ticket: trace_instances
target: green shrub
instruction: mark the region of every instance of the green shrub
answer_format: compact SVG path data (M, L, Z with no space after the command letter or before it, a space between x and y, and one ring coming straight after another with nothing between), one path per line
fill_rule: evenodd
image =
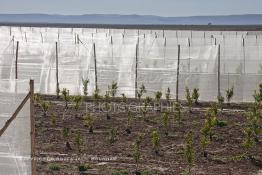
M146 170L142 170L144 171L141 171L141 175L153 175L150 171Z
M185 92L186 90L186 98L189 109L189 112L191 112L191 108L192 108L193 101L191 97L190 91L188 87L187 86Z
M83 142L84 144L83 139L80 133L80 132L77 132L75 138L75 143L78 153L81 153L83 144Z
M254 134L255 140L258 140L258 135L262 132L261 121L261 104L257 102L256 102L252 104L248 110L247 117L246 125L251 129L252 129Z
M89 113L88 113L84 116L83 121L85 126L89 127L89 133L93 133L93 131L94 117Z
M218 104L218 105L222 110L222 107L224 102L224 98L221 94L220 96L217 96Z
M204 157L207 157L206 148L210 143L210 139L209 139L208 135L207 135L203 133L202 134L200 139L200 143L202 150L202 154L203 152Z
M45 118L47 115L47 113L50 106L50 102L45 101L41 101L40 104L43 111Z
M138 91L137 89L137 95L139 99L139 101L140 101L143 95L143 94L147 92L145 87L144 84L142 84L139 89Z
M70 97L69 90L68 90L65 88L63 88L62 95L65 102L65 108L68 109L68 102L70 101Z
M124 93L120 94L122 95L122 101L123 103L127 103L127 99L128 100L125 94Z
M158 103L159 102L162 96L162 92L161 91L157 91L155 94L155 99Z
M245 135L243 145L246 149L246 152L249 152L247 151L255 145L255 143L254 133L253 129L252 129L248 127L244 129L244 133Z
M149 97L145 97L147 98L144 100L144 105L140 110L142 114L144 120L146 120L146 115L148 111L148 107L152 101L153 100Z
M82 78L83 92L86 97L88 94L88 87L89 79L84 79Z
M73 97L73 102L75 103L74 106L75 110L78 110L81 105L82 101L82 96L78 95Z
M169 101L171 96L170 92L170 88L168 86L168 88L165 95L166 96L166 100Z
M162 92L161 91L157 91L155 94L156 105L158 105L157 110L157 111L161 111L161 105L160 100L162 96Z
M111 86L108 87L110 95L113 97L115 97L115 96L117 92L118 86L117 82L113 81L111 85Z
M169 126L170 122L169 112L166 112L162 114L162 124L165 130L165 135L168 135Z
M208 109L207 114L208 112L210 116L216 119L218 116L219 112L218 107L219 107L217 103L212 103L210 108Z
M152 141L153 149L157 155L158 154L159 154L160 140L160 135L158 131L153 131L152 134Z
M195 104L198 104L198 100L200 95L199 93L199 89L195 88L194 87L192 95L192 99L193 99Z
M174 120L177 120L180 125L182 118L182 107L180 103L179 102L175 102L177 103L174 103L174 107L175 111Z
M96 101L97 100L101 99L100 93L100 89L95 89L94 94L93 92L93 97Z
M258 93L255 89L254 93L253 98L254 96L255 102L260 103L261 103L262 99L262 84L259 84L259 89Z
M233 98L234 92L234 87L229 88L231 89L226 90L226 95L227 103L229 104L232 98Z
M92 169L92 167L88 164L82 164L78 166L78 170L81 172L87 171L88 169Z
M228 125L227 121L223 120L218 120L217 118L216 122L216 126L221 127L227 126Z
M116 141L117 133L117 128L111 128L109 134L109 140L111 144L115 142Z
M139 162L139 161L141 157L140 149L140 145L136 142L135 141L133 153L133 158L135 162L136 166L136 172L138 170Z
M65 127L64 127L62 131L63 138L66 140L69 139L70 133L70 129Z
M42 100L41 96L39 96L41 95L37 93L35 94L34 95L34 101L40 104Z
M195 152L193 140L193 134L191 131L186 135L185 140L186 146L185 144L184 152L188 165L188 170L189 174L191 174L191 170L195 162L196 157L195 153L196 154Z
M58 171L62 168L61 167L60 165L55 163L50 163L52 164L48 164L50 165L48 166L50 170L54 171Z

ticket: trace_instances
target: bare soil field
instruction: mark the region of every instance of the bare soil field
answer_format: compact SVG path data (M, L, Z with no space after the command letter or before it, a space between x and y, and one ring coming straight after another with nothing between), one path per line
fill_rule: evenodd
M191 130L193 137L193 147L195 154L195 160L191 169L191 174L206 175L247 175L258 174L262 171L261 162L262 152L261 133L258 137L255 145L247 150L243 145L245 135L243 131L246 125L246 112L249 104L233 104L229 106L225 104L223 110L218 113L217 117L220 121L224 121L224 125L217 125L212 128L212 138L204 152L201 143L201 132L205 124L206 114L210 103L202 103L193 106L191 112L188 109L185 102L182 103L181 123L176 119L176 111L171 110L168 114L168 121L163 119L166 110L165 107L172 102L162 101L163 106L161 110L157 107L153 110L148 110L145 116L141 114L140 109L144 104L144 100L128 99L126 103L121 102L121 98L115 98L110 100L110 106L115 108L109 112L105 112L101 106L104 106L104 100L96 101L89 97L85 98L78 109L75 109L75 104L70 101L66 110L65 103L62 98L57 99L56 96L47 96L45 95L40 98L50 104L45 115L42 106L35 101L36 130L36 155L39 159L37 162L37 170L38 174L101 174L108 175L112 174L116 175L127 174L150 174L177 175L188 170L189 164L185 155L185 148L187 144L185 137ZM153 130L159 132L159 144L155 150L152 137ZM135 162L134 146L137 142L139 137L139 156L138 163ZM128 114L126 106L129 106L131 110Z

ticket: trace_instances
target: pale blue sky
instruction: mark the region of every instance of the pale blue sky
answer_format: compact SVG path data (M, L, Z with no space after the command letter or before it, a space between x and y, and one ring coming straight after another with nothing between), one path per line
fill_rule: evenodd
M135 14L148 15L171 16L183 16L206 15L218 15L241 14L262 14L262 0L0 0L0 13L37 13L60 14L89 14L93 13L98 14Z

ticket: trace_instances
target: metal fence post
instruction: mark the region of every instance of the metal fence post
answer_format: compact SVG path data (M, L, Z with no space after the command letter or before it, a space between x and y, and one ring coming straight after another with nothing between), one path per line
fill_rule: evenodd
M218 97L222 96L221 95L220 84L220 43L218 46L218 73L217 71L218 75Z
M137 81L138 77L138 69L137 71L138 67L138 55L139 43L138 45L139 41L136 45L136 49L135 64L135 98L137 98L138 94L137 95L138 85Z
M34 80L30 80L30 117L31 129L30 133L31 137L31 159L32 157L31 161L32 175L36 175L36 169L35 152L35 124L34 107Z
M58 95L60 90L59 87L59 77L58 62L58 44L56 41L56 92L58 97Z
M18 57L19 45L19 41L17 41L16 52L16 56L15 69L15 79L18 79Z
M97 91L98 90L97 77L97 67L96 54L96 47L94 42L93 44L93 49L94 59L95 73L95 90Z
M180 62L180 45L178 45L178 56L177 61L178 59L177 66L177 76L176 79L177 77L176 86L176 101L178 102L179 88L179 76Z

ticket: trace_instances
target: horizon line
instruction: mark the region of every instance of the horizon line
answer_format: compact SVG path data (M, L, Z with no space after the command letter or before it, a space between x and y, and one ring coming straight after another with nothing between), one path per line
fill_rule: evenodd
M249 13L245 14L246 13L240 14L234 14L216 15L199 15L181 16L163 16L159 15L141 14L126 14L108 13L98 13L74 14L65 14L47 13L0 13L0 15L41 15L58 16L77 16L94 15L104 15L127 16L150 16L154 17L171 18L182 18L199 17L215 17L232 16L242 16L247 15L245 16L252 15L262 15L262 13L260 14L255 14L257 13L251 14Z

